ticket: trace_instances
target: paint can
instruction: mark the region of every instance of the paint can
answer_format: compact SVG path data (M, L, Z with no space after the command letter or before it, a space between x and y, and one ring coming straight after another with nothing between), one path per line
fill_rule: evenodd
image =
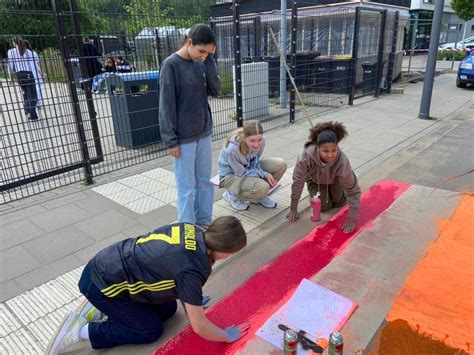
M298 344L298 335L295 331L291 329L287 329L284 333L284 354L287 355L296 355L297 346Z
M339 332L334 332L332 333L331 333L329 338L328 355L342 355L343 353L343 341L342 334Z

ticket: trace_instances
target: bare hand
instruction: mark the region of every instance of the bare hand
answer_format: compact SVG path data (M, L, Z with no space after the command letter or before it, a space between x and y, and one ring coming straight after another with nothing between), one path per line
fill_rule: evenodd
M291 223L292 223L296 222L299 218L299 213L296 211L290 211L288 215L287 216L288 221Z
M180 155L180 149L178 145L177 147L173 148L169 148L168 150L168 154L174 157L174 158L178 158Z
M276 186L277 182L277 180L272 176L274 175L268 174L268 177L267 175L266 180L270 185L272 187Z
M247 323L243 323L241 324L236 326L234 325L226 328L225 331L227 338L227 343L230 343L235 341L246 335L249 329L249 324Z
M356 227L356 221L351 219L348 219L344 225L343 228L344 233L351 233Z

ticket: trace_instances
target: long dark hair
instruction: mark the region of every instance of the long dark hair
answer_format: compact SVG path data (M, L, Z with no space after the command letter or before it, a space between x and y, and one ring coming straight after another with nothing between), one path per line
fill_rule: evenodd
M310 134L307 141L304 146L305 148L312 144L321 145L327 143L335 143L337 144L346 137L349 135L345 127L342 123L330 121L317 124L317 125L310 129Z
M16 46L21 56L23 56L26 51L27 48L26 47L25 41L20 37L14 37L13 40L14 45Z

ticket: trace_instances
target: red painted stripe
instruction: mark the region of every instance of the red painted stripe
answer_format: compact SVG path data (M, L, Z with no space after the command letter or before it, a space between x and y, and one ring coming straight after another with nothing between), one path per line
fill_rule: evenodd
M317 227L303 239L298 242L272 262L263 267L252 277L226 297L207 311L208 318L221 327L245 322L249 322L250 328L248 335L235 343L229 344L206 341L193 332L189 325L160 348L155 351L153 355L168 354L232 354L242 348L249 339L255 336L256 331L276 310L291 294L303 278L310 278L328 264L348 243L360 230L370 227L373 220L386 209L405 191L412 185L409 184L386 180L378 183L363 193L359 219L359 227L355 232L348 234L342 232L341 227L347 215L347 207L344 208L326 223Z

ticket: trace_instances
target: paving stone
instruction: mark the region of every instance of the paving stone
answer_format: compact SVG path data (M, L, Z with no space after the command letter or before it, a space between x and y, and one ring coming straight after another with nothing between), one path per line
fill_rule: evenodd
M164 202L150 196L145 196L145 197L134 201L125 205L125 207L137 213L138 214L144 214L151 211L166 205L166 202Z
M14 280L9 280L0 284L0 302L3 302L20 294L24 291Z
M88 197L84 192L75 192L77 193L72 193L65 196L59 196L50 201L42 203L42 206L46 208L47 209L53 209L57 207L84 199Z
M13 211L7 211L9 212L4 214L0 215L0 226L1 226L35 215L47 211L46 208L38 204L32 206L19 209L13 209Z
M137 218L136 221L138 223L145 226L150 229L150 231L158 227L172 222L177 219L177 212L176 207L170 205L166 205L155 210L149 212Z
M147 195L132 188L126 188L128 189L124 190L108 195L107 197L113 201L121 205L125 206L125 205L142 198L146 196L148 196Z
M84 264L83 260L77 256L77 252L72 251L71 254L44 265L32 271L22 275L14 279L19 288L25 290L23 291L29 290L33 287L39 286L63 274L65 270L69 270L74 269ZM90 244L91 246L95 244ZM85 249L83 248L79 250Z
M0 230L0 250L4 250L9 248L13 246L21 244L32 239L34 239L44 234L44 232L37 226L27 219L22 219L3 226Z
M104 196L108 196L124 190L128 190L128 186L125 185L118 182L112 182L96 187L92 188L92 190Z
M151 181L148 177L137 174L129 177L118 180L117 182L121 184L125 185L129 187L132 187L148 183Z
M48 264L52 262L63 258L95 242L94 238L78 228L70 226L47 234L40 238L27 242L22 245L31 255L34 255L37 260L43 264Z
M17 246L1 251L0 252L0 283L3 283L28 272L40 266L40 262L35 257L39 255L32 254L23 247L25 246Z
M121 205L91 190L93 195L87 197L87 199L82 200L74 202L74 205L78 207L87 212L88 216L94 216L113 209L117 209L121 207Z
M30 217L29 218L33 223L46 232L51 232L67 226L69 226L88 217L88 215L85 211L78 207L71 204L55 208L46 212L41 213Z
M169 185L160 182L156 180L150 180L150 181L143 184L137 185L133 187L134 189L143 193L149 195L156 193L162 190L170 188L169 187Z
M124 229L130 227L136 223L133 219L127 216L119 211L115 210L110 210L99 215L89 218L74 225L78 229L93 237L97 241L98 241L112 235L120 232Z
M6 309L8 308L3 304L0 304L0 337L4 337L8 334L20 328L22 326L21 325L17 320L10 310Z
M167 187L169 188L160 191L151 195L153 197L165 203L166 204L173 202L177 200L177 192L175 188L171 188Z

